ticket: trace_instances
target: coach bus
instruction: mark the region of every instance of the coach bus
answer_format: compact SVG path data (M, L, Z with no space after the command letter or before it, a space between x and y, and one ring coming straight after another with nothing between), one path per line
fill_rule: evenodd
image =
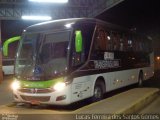
M128 85L138 83L136 84L142 85L143 81L148 79L153 76L154 72L153 50L151 43L153 42L146 37L137 34L119 26L104 22L96 19L88 18L75 18L71 19L65 19L46 22L33 25L25 29L22 35L17 53L15 65L15 79L12 85L13 92L15 101L34 104L44 104L67 105L90 97L92 101L98 101L102 99L105 93Z

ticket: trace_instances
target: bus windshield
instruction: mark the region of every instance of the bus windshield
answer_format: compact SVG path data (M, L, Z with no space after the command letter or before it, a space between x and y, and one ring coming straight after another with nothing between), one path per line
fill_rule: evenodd
M48 33L49 34L41 33L32 33L28 34L26 33L22 39L21 43L20 43L17 55L15 69L15 75L21 78L23 78L29 80L46 80L51 79L60 75L62 76L63 74L67 72L67 64L68 48L70 37L70 32L68 31L60 31L62 32Z

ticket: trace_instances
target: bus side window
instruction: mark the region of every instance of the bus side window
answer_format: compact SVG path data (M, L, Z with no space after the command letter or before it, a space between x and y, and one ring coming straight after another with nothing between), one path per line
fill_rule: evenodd
M152 47L153 49L152 45L152 41L148 39L147 38L146 45L147 51L145 51L151 53L153 51Z
M82 65L84 63L85 63L88 58L89 53L90 49L91 43L92 38L95 26L95 25L91 23L92 24L86 24L84 23L76 26L76 30L80 30L82 33L82 40L83 38L82 45L83 45L82 48L82 52L78 53L75 51L75 47L72 48L72 55L71 53L72 57L72 63L71 61L72 67L76 67ZM75 46L75 40L73 40L72 46ZM74 36L73 39L75 38Z
M104 29L100 28L98 28L96 33L95 40L94 49L96 50L100 50L105 51L106 49L107 43L107 39L106 34Z
M136 36L134 36L133 49L134 52L138 52L139 48L138 43L138 37Z
M133 38L131 34L129 34L128 37L128 51L133 51Z
M113 47L114 51L118 51L120 48L120 37L118 33L117 32L113 32L112 35L113 40L113 44L114 46Z
M128 38L126 34L123 35L124 45L124 51L127 51L128 49Z
M113 49L113 43L111 37L111 33L112 32L108 31L108 28L105 32L105 36L106 44L106 50L108 51L112 51Z
M142 51L142 41L143 40L139 39L139 51Z
M119 50L122 51L124 51L124 43L123 34L120 34L120 46Z
M135 51L137 52L141 51L140 38L138 35L135 39Z

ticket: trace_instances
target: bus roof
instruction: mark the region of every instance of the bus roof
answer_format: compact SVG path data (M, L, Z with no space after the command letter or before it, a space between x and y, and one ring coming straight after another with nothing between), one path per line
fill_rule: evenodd
M117 25L102 21L103 20L99 20L94 18L72 18L68 19L62 19L51 21L39 23L28 27L27 29L26 27L26 31L31 32L42 31L54 29L65 29L65 26L68 24L77 24L82 22L89 23L101 24L110 28L115 29L123 30L123 31L125 30L126 32L127 29Z

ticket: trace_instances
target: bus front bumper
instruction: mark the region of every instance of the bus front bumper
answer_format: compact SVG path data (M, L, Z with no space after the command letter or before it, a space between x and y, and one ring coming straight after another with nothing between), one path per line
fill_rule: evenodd
M44 104L61 105L67 105L71 103L71 88L69 84L68 86L66 86L63 90L59 91L50 91L46 92L48 90L44 89L37 89L33 88L29 89L22 89L14 90L13 92L14 100L17 102L22 102L34 104ZM45 94L44 92L45 91Z

